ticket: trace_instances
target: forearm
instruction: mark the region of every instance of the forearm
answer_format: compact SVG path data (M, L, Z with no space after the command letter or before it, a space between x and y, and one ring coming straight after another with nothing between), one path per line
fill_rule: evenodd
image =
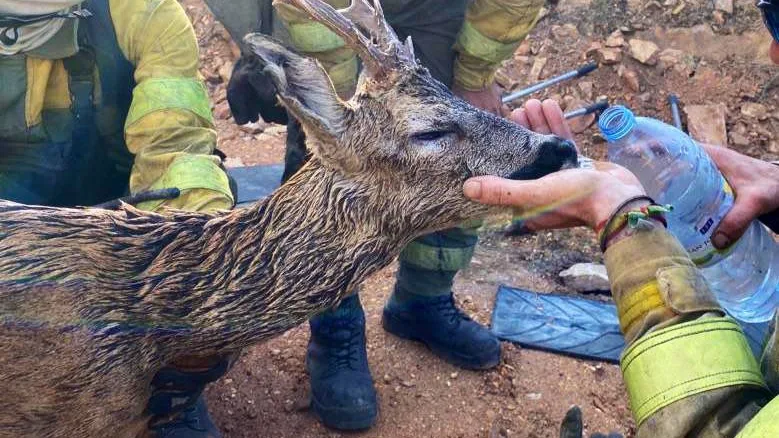
M181 197L172 200L143 202L138 207L145 209L154 209L164 206L193 210L210 210L231 208L233 201L226 174L220 167L218 158L212 155L216 145L216 135L207 92L198 73L198 48L194 30L180 5L175 0L162 0L151 2L140 0L111 0L110 4L118 41L125 57L135 66L134 77L136 83L130 108L125 124L125 138L128 149L135 157L130 182L131 192L174 187L181 189Z
M214 148L216 144L216 134L210 122L191 112L170 109L155 112L148 115L127 127L126 132L128 148L136 155L130 181L130 190L134 193L141 191L175 187L181 190L181 195L175 199L164 201L150 201L139 204L139 208L153 210L164 207L203 211L208 211L231 208L234 202L227 177L220 165L219 158L213 155Z
M455 62L454 79L456 85L467 90L474 91L483 89L493 82L495 73L503 61L511 57L521 42L535 26L540 9L545 3L541 0L475 0L469 5L463 26L455 46L458 56Z
M682 436L709 437L734 437L769 399L759 368L738 325L725 316L708 285L677 241L657 221L643 228L626 231L628 235L614 240L605 253L605 260L620 321L628 345L621 361L623 373L630 397L632 410L638 426L638 437L678 437Z

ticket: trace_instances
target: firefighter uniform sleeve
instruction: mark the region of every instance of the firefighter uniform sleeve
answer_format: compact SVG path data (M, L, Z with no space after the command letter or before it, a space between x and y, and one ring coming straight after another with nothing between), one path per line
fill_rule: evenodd
M287 29L289 36L289 43L300 53L318 60L325 69L339 95L347 97L355 90L358 73L358 62L355 52L351 49L345 46L343 39L322 24L313 21L302 11L290 5L280 4L274 6L279 17ZM327 3L337 9L341 9L349 6L351 0L326 0Z
M708 284L679 243L661 226L641 230L609 247L604 255L622 330L628 344L621 358L621 367L637 429L636 437L760 437L777 436L779 401L769 403L771 396L760 368L738 323L725 315Z
M454 69L454 83L467 90L475 91L482 90L493 82L495 73L503 61L511 57L516 49L536 24L540 10L544 3L544 0L473 0L466 11L465 21L454 48L458 53Z
M130 182L130 192L171 187L181 188L182 195L174 200L144 202L137 207L152 210L163 206L200 211L208 211L231 208L234 203L227 176L220 166L219 159L212 155L217 141L208 95L198 71L199 54L195 33L182 7L174 0L110 0L110 8L119 44L126 57L135 67L136 86L125 128L126 146L135 156Z

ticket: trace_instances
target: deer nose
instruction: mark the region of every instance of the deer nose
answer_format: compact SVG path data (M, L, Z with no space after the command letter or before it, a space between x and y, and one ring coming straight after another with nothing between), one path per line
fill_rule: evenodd
M577 167L578 159L578 153L575 144L570 141L554 135L551 139L546 141L541 144L537 159L534 165L544 169L548 169L550 173L558 170Z
M578 161L578 153L574 144L570 141L557 136L548 136L550 137L538 146L537 158L531 163L525 167L514 172L509 177L510 179L521 180L536 179L560 170L577 167Z

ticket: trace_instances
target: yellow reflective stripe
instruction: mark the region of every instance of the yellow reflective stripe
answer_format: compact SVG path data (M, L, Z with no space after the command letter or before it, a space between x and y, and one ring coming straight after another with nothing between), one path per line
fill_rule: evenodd
M626 292L617 302L618 312L618 316L623 333L628 333L631 326L634 322L651 311L651 310L664 307L664 302L660 294L658 281L654 280L631 291Z
M148 190L154 190L166 188L177 188L182 191L194 189L202 189L211 190L222 194L233 200L227 175L214 161L211 156L192 154L184 154L173 160L165 172ZM139 208L146 210L154 210L162 204L164 200L144 202Z
M466 20L463 25L460 33L458 37L458 43L461 48L471 56L493 63L499 63L512 56L521 41L517 41L509 43L503 43L489 38L485 36L474 27L470 22Z
M623 353L621 366L630 401L631 408L636 422L639 426L651 415L674 402L709 390L736 385L746 385L766 388L758 366L744 335L737 323L728 318L709 318L676 325L648 334L636 342Z
M412 240L403 250L400 255L400 259L422 269L437 271L456 271L467 267L473 255L474 247L472 246L461 248L450 248L434 246L429 246Z
M288 25L288 29L290 40L294 47L300 51L314 53L324 52L344 47L345 43L342 38L326 27L322 24L317 22L308 22L306 23L292 23Z
M207 121L213 123L207 91L201 81L195 78L158 78L145 80L134 88L132 102L125 125L129 126L141 118L153 112L171 109L179 109L191 111Z
M752 418L735 438L772 438L779 437L779 397L775 398L760 410L756 416Z

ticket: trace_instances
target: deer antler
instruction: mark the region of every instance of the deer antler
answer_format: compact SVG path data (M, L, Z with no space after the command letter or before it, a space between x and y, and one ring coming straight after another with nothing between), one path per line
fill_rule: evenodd
M351 47L358 54L370 76L377 80L390 76L393 71L398 69L404 65L416 65L410 36L405 44L401 43L393 30L385 20L379 0L371 0L373 5L369 4L369 0L352 0L352 4L346 9L338 11L328 4L321 0L274 0L274 3L281 3L296 7L306 12L316 21L321 23L343 38L347 46Z

